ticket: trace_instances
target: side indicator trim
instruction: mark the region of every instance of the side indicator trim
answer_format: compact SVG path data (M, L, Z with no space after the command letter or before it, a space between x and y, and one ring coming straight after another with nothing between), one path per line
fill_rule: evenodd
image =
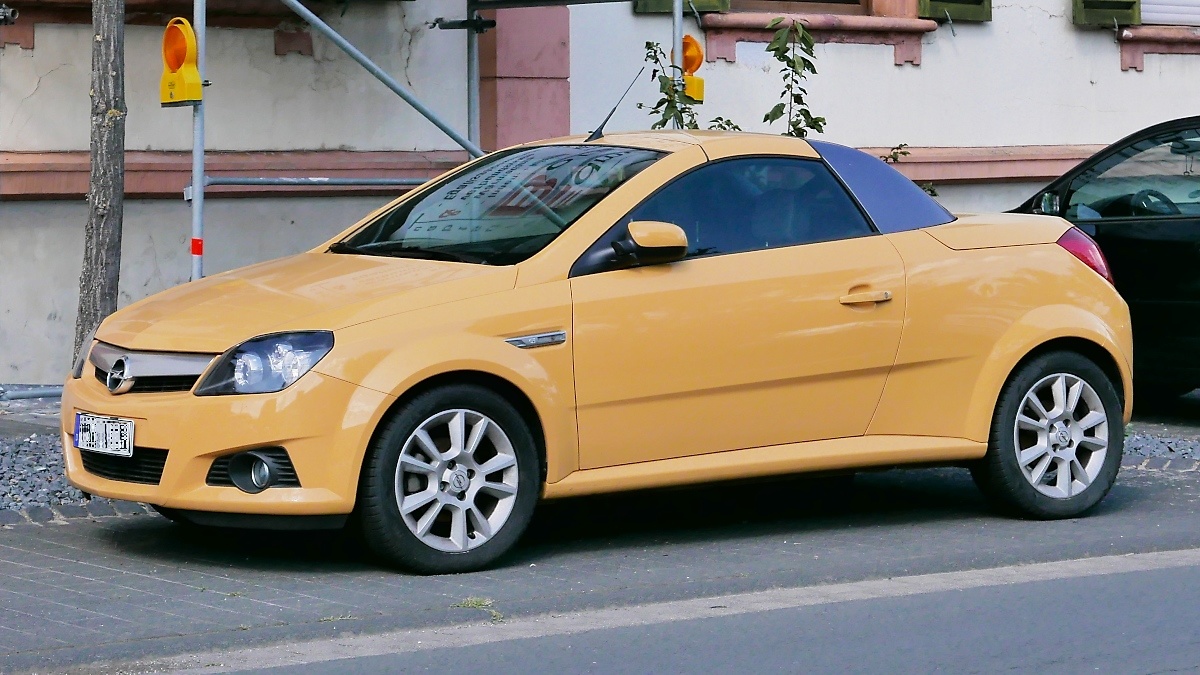
M565 331L555 331L511 338L504 340L509 344L522 349L529 349L548 346L560 345L566 342L567 336Z

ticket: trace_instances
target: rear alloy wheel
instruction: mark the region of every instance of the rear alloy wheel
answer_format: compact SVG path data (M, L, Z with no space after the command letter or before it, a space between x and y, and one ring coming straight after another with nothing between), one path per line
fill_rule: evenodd
M989 496L1027 516L1042 518L1074 517L1095 506L1105 495L1115 481L1123 449L1122 408L1113 384L1095 364L1078 354L1059 352L1038 357L1021 368L1005 387L996 410L988 453L972 470L977 482Z
M443 388L421 395L392 418L378 438L364 475L362 494L362 525L369 545L382 556L406 569L423 573L447 573L471 571L487 565L512 547L530 520L537 499L539 476L536 448L527 424L505 400L488 389L467 385Z

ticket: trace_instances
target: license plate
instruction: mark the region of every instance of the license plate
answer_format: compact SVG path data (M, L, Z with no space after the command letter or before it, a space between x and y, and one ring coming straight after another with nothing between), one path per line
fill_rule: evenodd
M133 453L135 424L133 420L106 417L77 412L75 425L74 444L76 448L93 452L124 457L131 457Z

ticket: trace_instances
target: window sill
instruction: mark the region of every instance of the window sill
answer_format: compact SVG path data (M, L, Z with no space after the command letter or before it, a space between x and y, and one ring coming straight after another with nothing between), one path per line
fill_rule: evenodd
M939 147L909 147L907 154L892 166L917 183L932 182L939 184L988 183L999 182L1050 182L1104 148L1098 145L1064 145L1060 146ZM887 148L859 148L873 156L884 156L891 151Z
M216 28L276 29L276 55L283 55L294 51L308 56L312 55L311 35L304 29L297 30L303 23L289 8L273 0L211 0L208 4L208 26ZM91 24L91 0L43 0L38 7L25 8L24 3L15 3L20 11L20 17L14 25L0 27L0 48L11 43L29 51L35 48L35 25L40 24ZM192 2L179 0L127 0L126 5L126 25L164 26L174 16L192 17ZM323 3L309 2L314 9L323 8Z
M432 178L467 161L467 153L458 151L328 151L210 152L207 161L207 173L227 177L300 177L317 175L338 178ZM81 198L88 192L90 159L87 151L69 152L0 152L0 203L11 200L60 200ZM191 179L191 153L168 151L131 151L126 153L125 195L132 199L179 199ZM258 186L246 187L212 186L206 192L211 197L352 196L396 195L408 189L395 187L304 187Z
M783 14L785 21L799 22L809 30L817 43L869 44L891 45L894 49L894 63L899 66L909 63L919 66L921 62L922 35L937 30L938 25L934 20L902 17L824 14ZM703 16L702 25L707 35L707 61L721 60L736 62L736 43L741 42L769 42L775 31L766 27L778 14L762 12L740 12L727 14L711 14Z
M1121 59L1121 70L1126 71L1132 69L1140 72L1144 70L1144 55L1148 53L1161 54L1200 54L1200 27L1184 26L1129 26L1121 29L1118 37Z

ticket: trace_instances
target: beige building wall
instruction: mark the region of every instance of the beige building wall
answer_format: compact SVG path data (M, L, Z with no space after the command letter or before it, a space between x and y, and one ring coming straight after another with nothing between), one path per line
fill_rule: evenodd
M1122 69L1121 47L1110 30L1080 30L1071 24L1069 0L1030 0L1019 4L993 3L993 22L939 27L918 37L920 63L896 65L898 51L892 45L821 43L816 48L818 72L808 83L813 111L829 119L824 139L878 150L907 142L914 152L900 164L914 179L934 181L944 204L956 211L996 211L1014 207L1047 181L1099 147L1148 124L1200 111L1200 55L1147 53L1142 70ZM276 55L273 30L216 28L209 35L209 149L227 151L443 151L456 149L454 143L327 42L316 36L312 55ZM6 174L0 171L0 383L55 383L69 366L86 209L83 198L4 202ZM546 82L551 90L563 75L538 58L569 59L569 102L547 95L544 100L569 107L570 129L582 133L595 128L642 65L645 41L670 42L671 22L666 16L634 15L629 2L571 6L564 38L555 22L549 51L527 48L526 39L496 59L494 78ZM81 24L38 24L35 49L0 46L0 154L87 151L90 28ZM411 2L351 3L345 15L328 14L330 22L458 129L466 127L465 33L428 28L435 17L463 18L466 0L415 0ZM277 196L210 199L207 217L206 269L216 272L304 250L336 233L385 201L384 197ZM189 209L172 188L157 199L132 199L127 205L121 299L123 305L188 279ZM129 26L127 53L129 114L128 148L132 151L184 151L190 148L190 111L158 107L160 27ZM779 96L778 73L759 42L738 42L725 59L703 65L708 95L700 118L731 117L751 131L779 132L760 121ZM610 130L648 128L652 120L636 103L653 103L658 93L645 73L609 125ZM558 20L549 13L510 14L506 20ZM705 34L689 16L686 30L705 41Z
M33 201L4 203L0 210L0 383L60 383L70 369L78 298L79 273L83 252L82 225L87 219L87 206L83 202ZM307 250L338 233L387 201L379 197L346 197L342 198L241 199L212 200L208 204L206 271L215 273ZM162 200L135 200L126 203L120 286L120 306L188 281L191 265L187 243L191 219L186 203Z
M453 142L328 41L314 36L313 55L275 55L273 30L213 28L208 31L208 127L208 147L213 150L413 150L458 149ZM0 48L0 151L87 150L89 139L90 26L67 24L37 24L34 50L11 45ZM322 16L457 129L466 128L466 45L464 31L431 29L425 24L438 16L455 17L465 13L465 0L423 0L416 2L350 3L344 17L335 11ZM128 26L126 47L128 122L128 150L190 150L191 143L190 109L161 109L159 102L162 27Z
M895 65L896 53L892 45L823 43L815 45L817 74L810 76L807 87L813 112L828 119L825 133L814 137L856 147L889 148L903 142L913 147L913 162L923 148L960 148L962 160L1014 146L1046 147L1042 154L1067 148L1106 145L1147 125L1200 112L1200 54L1146 54L1143 71L1122 70L1122 49L1111 30L1082 29L1071 24L1071 0L1029 0L1019 3L993 2L992 22L944 24L920 36L920 65ZM644 42L671 43L671 19L664 15L637 15L626 2L572 6L572 131L582 133L596 126L643 64ZM764 50L763 42L739 42L734 61L707 62L697 74L706 80L706 100L699 110L703 122L720 115L735 120L747 130L780 133L783 121L769 127L760 120L777 101L781 89L777 65ZM1001 178L966 183L934 178L943 202L953 210L986 211L1014 208L1046 181L1013 171ZM609 124L612 130L647 128L652 118L635 104L655 102L659 93L647 70ZM1025 173L1056 175L1078 160L1056 161L1053 174L1036 165L1037 153L1030 154ZM684 30L706 42L706 33L689 14ZM967 170L950 161L935 172L948 177Z
M314 35L312 55L276 55L273 29L211 28L208 35L208 147L210 151L459 151L457 145L328 41ZM70 366L87 207L83 198L46 200L22 194L20 200L0 198L0 383L60 383ZM33 50L14 44L0 46L0 161L17 153L87 152L89 140L90 25L37 23ZM427 23L438 17L462 18L466 0L420 0L413 2L350 3L344 16L335 10L322 16L454 127L466 129L466 44L464 31L431 29ZM275 196L264 198L215 198L207 201L205 272L214 273L302 251L332 236L387 201L386 197ZM177 185L157 199L132 199L126 202L120 305L187 281L190 273L190 211L181 194L187 178L176 175ZM162 27L127 26L127 148L131 151L186 151L191 149L191 109L161 109L158 98ZM0 194L17 176L0 172ZM310 152L306 165L320 164ZM50 165L59 160L57 155L45 155ZM350 152L334 154L344 163Z

